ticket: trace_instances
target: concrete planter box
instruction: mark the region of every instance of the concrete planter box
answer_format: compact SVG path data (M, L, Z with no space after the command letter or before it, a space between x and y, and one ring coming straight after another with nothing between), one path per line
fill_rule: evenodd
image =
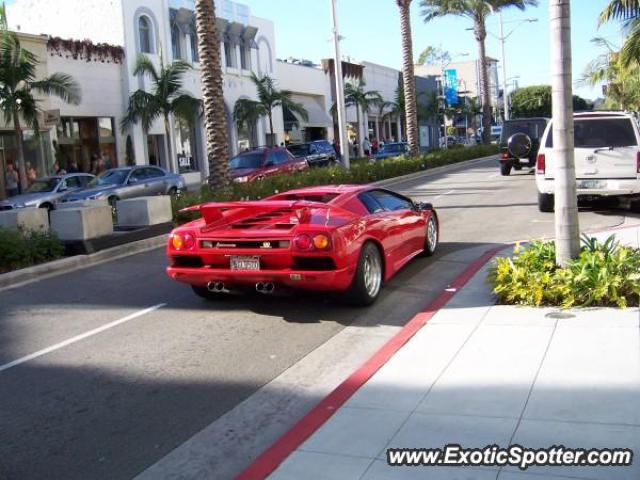
M43 208L23 208L4 211L0 211L0 227L8 229L16 229L38 231L49 231L49 221L48 210Z
M66 208L58 210L53 210L50 217L51 223L51 228L62 241L79 241L97 238L113 234L113 227L112 210L110 206L94 206L96 207L74 208Z
M93 200L86 200L60 203L56 204L56 209L66 209L83 208L90 207L109 206L107 199L97 199Z
M117 217L119 226L132 227L152 226L169 222L172 220L171 198L168 196L159 196L141 197L118 201L116 205Z

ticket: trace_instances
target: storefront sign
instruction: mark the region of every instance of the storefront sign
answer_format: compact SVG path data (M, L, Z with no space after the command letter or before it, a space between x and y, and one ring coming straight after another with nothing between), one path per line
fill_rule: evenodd
M448 105L458 105L458 90L457 71L454 69L449 69L444 71L444 94L446 101Z
M178 162L180 167L187 168L191 167L192 163L192 156L187 156L183 154L178 154Z
M44 125L48 127L55 126L59 125L61 118L59 108L54 110L48 110L44 112Z

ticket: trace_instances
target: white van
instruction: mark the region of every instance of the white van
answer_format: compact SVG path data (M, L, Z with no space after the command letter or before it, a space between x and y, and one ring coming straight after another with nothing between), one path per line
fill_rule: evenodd
M586 198L607 197L618 197L633 200L635 196L640 196L640 134L635 116L631 113L617 112L587 112L574 114L575 165L578 197ZM554 180L555 168L552 133L553 123L549 122L542 137L536 163L536 183L538 191L538 209L543 212L552 212L554 208L554 198L555 184Z

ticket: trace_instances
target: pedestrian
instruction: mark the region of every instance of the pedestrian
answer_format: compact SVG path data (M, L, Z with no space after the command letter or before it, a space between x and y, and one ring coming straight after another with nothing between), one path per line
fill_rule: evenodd
M333 145L333 147L336 153L336 156L337 160L342 161L342 156L340 147L340 143L338 140L334 140Z
M370 140L366 137L365 137L362 144L363 149L365 157L370 157L371 149L371 145Z
M379 142L377 138L375 137L374 137L371 143L372 153L374 155L378 153L379 149Z
M352 145L354 159L358 157L358 144L357 137L354 137Z
M19 192L19 178L18 173L12 163L8 163L6 171L5 180L5 187L8 197L16 196Z
M91 155L90 168L90 173L94 175L98 175L99 174L98 169L98 155L94 153L94 154Z
M37 177L37 172L35 168L29 163L31 162L26 162L26 172L28 184L30 185L36 181Z
M70 164L69 162L68 173L79 173L80 171L76 160L71 160Z
M66 172L62 167L61 169L60 165L58 161L55 161L53 165L53 174L57 176L66 174Z

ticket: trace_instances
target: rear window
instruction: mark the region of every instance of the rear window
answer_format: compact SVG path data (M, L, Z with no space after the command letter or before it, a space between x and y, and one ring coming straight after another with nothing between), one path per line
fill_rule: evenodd
M511 136L517 133L523 133L527 135L532 139L537 139L541 138L547 123L544 121L519 121L513 122L509 121L504 123L501 138L503 143L506 143Z
M595 148L616 147L637 146L637 141L631 120L627 118L609 118L607 119L576 119L574 122L574 138L575 148ZM550 128L546 143L546 148L553 148L553 130Z
M290 145L286 148L293 154L294 157L298 157L305 156L308 154L309 147L310 146L302 144L304 145Z

